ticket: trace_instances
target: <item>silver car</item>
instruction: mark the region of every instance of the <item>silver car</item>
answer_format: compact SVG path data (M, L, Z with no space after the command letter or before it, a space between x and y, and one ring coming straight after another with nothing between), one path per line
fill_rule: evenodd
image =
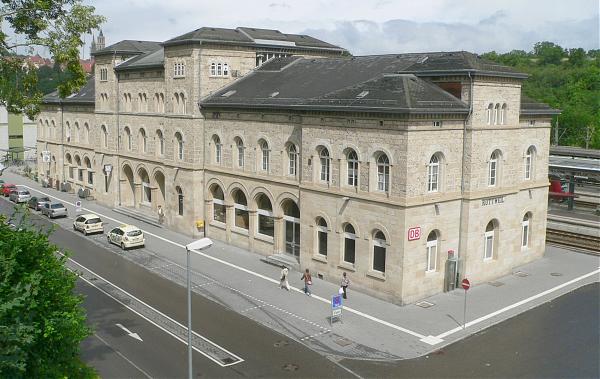
M45 215L51 219L63 216L67 218L68 214L66 207L62 203L56 202L51 202L47 203L44 203L41 209L41 215Z
M31 197L31 195L29 191L25 190L18 189L18 190L11 191L9 195L9 200L12 201L16 203L23 203L28 201Z

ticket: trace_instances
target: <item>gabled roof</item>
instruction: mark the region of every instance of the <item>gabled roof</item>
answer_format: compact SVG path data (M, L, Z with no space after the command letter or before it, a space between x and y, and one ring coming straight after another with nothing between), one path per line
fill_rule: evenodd
M70 104L74 105L79 104L88 104L94 105L95 101L95 82L93 77L90 77L85 85L77 92L63 99L59 98L58 90L44 96L41 103L50 104Z
M243 78L209 96L201 101L201 107L273 108L340 111L358 111L404 113L468 113L468 105L436 86L414 75L401 73L416 61L417 57L385 55L348 58L336 58L308 59L297 57L276 58L269 61Z
M127 60L116 66L114 70L118 71L138 69L156 67L164 67L164 50L161 46L158 50L153 51L142 54Z
M521 107L520 114L525 116L530 115L557 115L561 113L561 110L551 108L548 104L542 103L528 97L524 95L521 95Z
M114 54L131 54L135 55L149 52L157 50L161 47L160 42L150 41L124 40L94 52L92 55L97 56L101 55Z
M282 33L278 30L242 27L234 29L207 27L203 27L171 39L162 44L166 46L187 43L212 43L274 47L280 48L284 47L291 50L327 50L341 54L348 52L339 46L333 45L310 36L304 35L288 34Z

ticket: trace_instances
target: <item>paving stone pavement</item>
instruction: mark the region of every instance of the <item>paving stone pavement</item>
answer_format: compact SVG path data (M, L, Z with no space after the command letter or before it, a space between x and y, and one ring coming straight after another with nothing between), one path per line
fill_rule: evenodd
M250 318L333 358L352 358L384 360L412 358L426 354L591 282L600 280L600 257L573 252L550 246L542 259L515 269L512 274L488 283L473 283L468 293L467 328L462 330L464 293L462 289L436 295L425 299L431 305L426 308L415 305L398 306L362 293L351 287L341 322L330 323L330 297L338 291L338 285L317 279L313 281L313 297L308 297L301 292L300 272L290 271L290 285L294 287L290 292L280 289L278 283L280 269L260 261L261 256L215 240L214 245L201 255L193 254L191 266L193 271L192 280L194 291L218 303ZM116 246L108 246L104 235L89 237L93 241L167 279L185 286L186 253L183 246L194 239L164 228L157 228L117 213L92 201L83 201L83 209L103 216L108 228L123 222L137 225L145 231L147 243L145 248L123 252ZM58 198L69 206L70 218L55 220L61 227L70 229L75 211L73 205L78 198L74 195L43 188L37 183L9 172L4 172L3 179Z

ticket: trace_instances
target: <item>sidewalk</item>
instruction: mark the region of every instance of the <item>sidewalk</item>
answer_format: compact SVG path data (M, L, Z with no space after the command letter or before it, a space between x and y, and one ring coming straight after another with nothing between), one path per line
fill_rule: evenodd
M291 271L289 277L293 290L289 292L278 288L280 269L260 261L260 256L215 240L213 247L192 257L193 281L194 291L308 346L321 353L341 358L390 360L416 357L425 354L582 286L600 279L600 257L570 252L559 248L548 247L544 258L516 269L514 273L490 283L473 283L468 293L467 328L462 330L464 294L462 290L439 294L425 300L432 305L426 308L415 305L397 306L358 292L349 287L349 298L344 305L343 322L329 323L331 295L338 293L338 285L313 278L313 297L302 294L301 272ZM122 222L136 224L145 231L147 239L146 248L128 251L124 255L116 246L108 248L160 275L184 285L186 257L184 246L193 239L163 228L158 228L117 213L92 201L82 200L84 210L97 213L112 226ZM76 214L73 205L79 198L73 195L42 187L33 181L5 171L3 179L59 199L69 206L70 217ZM71 228L72 217L54 221L64 228ZM104 236L87 237L107 248Z

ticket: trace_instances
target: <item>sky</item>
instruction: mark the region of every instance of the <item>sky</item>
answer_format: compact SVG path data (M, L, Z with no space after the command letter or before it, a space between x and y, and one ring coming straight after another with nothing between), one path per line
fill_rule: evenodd
M83 0L87 4L95 6L98 12L108 18L103 28L108 45L124 39L131 39L163 41L204 26L235 28L241 26L276 29L284 33L307 34L348 49L354 55L412 52L465 50L480 53L489 51L506 52L515 49L530 51L537 41L552 41L564 47L582 47L587 50L599 48L599 0L322 0L134 0ZM86 57L91 37L87 36Z

